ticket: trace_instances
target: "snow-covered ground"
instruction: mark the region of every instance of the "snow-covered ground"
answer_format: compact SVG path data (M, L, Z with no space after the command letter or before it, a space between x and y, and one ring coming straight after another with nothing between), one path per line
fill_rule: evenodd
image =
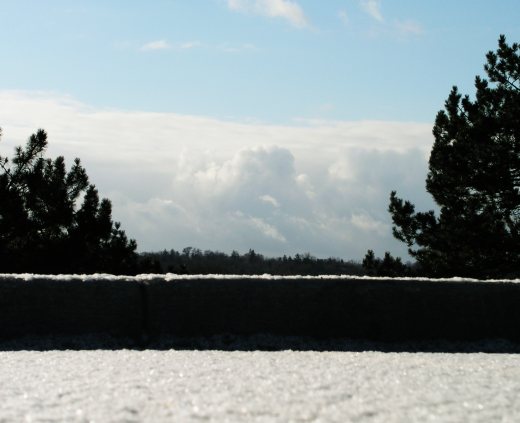
M166 351L97 350L93 351L30 351L0 352L0 422L41 421L143 421L150 422L173 421L286 422L290 421L415 422L433 421L482 422L520 422L520 355L471 353L467 354L355 352L274 352Z

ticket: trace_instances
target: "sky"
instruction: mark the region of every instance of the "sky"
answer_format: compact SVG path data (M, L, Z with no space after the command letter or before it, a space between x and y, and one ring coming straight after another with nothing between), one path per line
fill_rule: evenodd
M386 250L407 259L406 246L392 238L388 202L391 189L416 204L418 210L436 208L424 187L434 119L454 85L472 96L474 76L483 73L486 52L495 49L499 34L505 34L510 42L520 41L520 6L516 0L485 1L481 0L326 0L156 0L149 2L130 0L3 0L0 6L0 126L3 132L0 154L8 156L40 127L49 133L49 157L64 155L70 165L79 156L92 182L113 204L113 215L143 251L195 247L212 250L245 252L250 248L269 256L309 252L316 256L361 260L369 247L381 256Z

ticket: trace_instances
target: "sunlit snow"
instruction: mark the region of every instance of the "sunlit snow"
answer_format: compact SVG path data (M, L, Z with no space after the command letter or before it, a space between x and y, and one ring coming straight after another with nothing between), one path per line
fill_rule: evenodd
M289 421L364 422L442 421L489 422L494 421L513 422L520 421L520 357L512 354L453 354L358 352L291 352L149 351L96 351L0 352L0 421L96 421L136 421L153 422L170 421L285 422Z

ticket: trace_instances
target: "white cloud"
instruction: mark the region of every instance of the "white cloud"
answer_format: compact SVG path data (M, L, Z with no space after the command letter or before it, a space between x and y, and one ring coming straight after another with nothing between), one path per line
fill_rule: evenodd
M271 196L266 194L267 195L261 195L259 198L261 201L267 204L269 204L276 208L279 208L280 206L279 202L275 198Z
M165 40L156 40L158 41L153 41L145 44L140 47L141 52L142 51L150 51L161 50L170 49L171 45Z
M361 6L364 11L374 19L380 22L383 22L384 20L381 10L381 5L380 0L361 0Z
M0 111L3 138L0 144L0 155L12 155L13 147L23 143L40 126L49 132L49 156L64 155L69 166L78 155L101 194L112 200L114 218L122 223L129 236L136 238L141 250L180 249L188 245L211 249L246 251L251 248L268 255L292 254L308 251L318 256L338 256L360 260L368 248L403 255L406 247L392 238L387 210L389 193L395 188L404 197L413 200L419 210L433 207L424 187L428 154L432 143L431 124L362 121L358 122L307 121L291 126L237 123L210 118L166 113L131 112L90 107L71 98L44 93L0 91Z
M308 27L308 20L302 9L297 2L289 0L227 0L227 5L230 10L255 14L272 18L282 18L287 20L294 26L300 28Z

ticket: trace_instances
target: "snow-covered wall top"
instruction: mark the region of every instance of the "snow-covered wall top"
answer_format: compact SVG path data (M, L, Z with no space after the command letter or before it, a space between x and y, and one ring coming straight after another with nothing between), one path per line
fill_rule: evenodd
M27 281L38 279L45 279L58 281L75 280L103 280L112 281L116 280L127 281L147 281L160 279L166 281L191 280L282 280L314 280L318 279L331 280L383 280L431 282L495 282L520 283L520 279L478 279L457 277L447 278L402 277L397 278L387 277L362 276L350 275L317 275L319 276L305 275L287 276L266 274L260 275L238 275L216 274L192 275L182 275L169 273L165 274L142 274L135 276L125 276L106 274L67 274L51 275L24 273L22 274L0 274L0 280L5 279L17 279Z

